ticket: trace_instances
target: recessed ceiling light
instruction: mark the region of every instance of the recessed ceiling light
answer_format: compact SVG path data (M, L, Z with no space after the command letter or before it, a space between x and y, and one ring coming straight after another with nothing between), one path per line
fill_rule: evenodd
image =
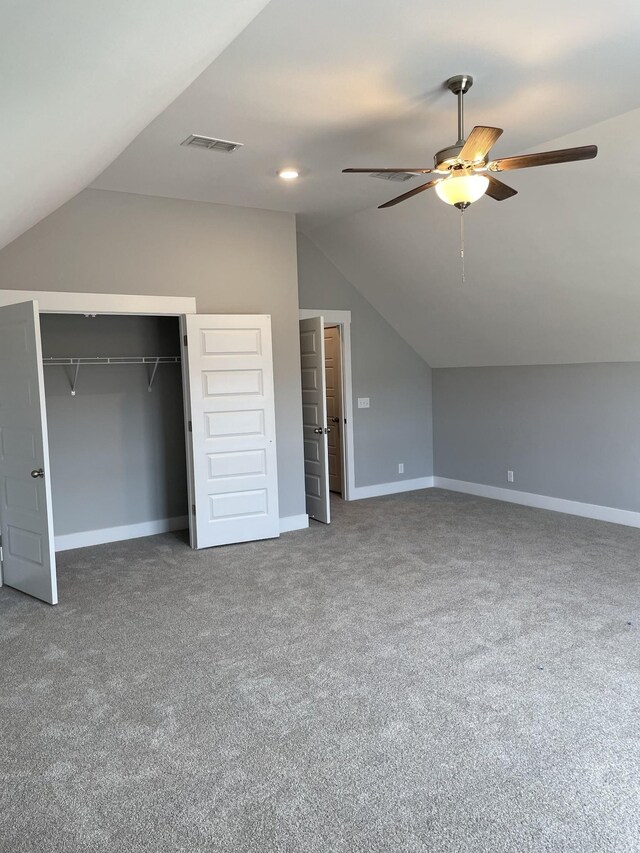
M288 181L297 179L299 176L299 171L293 168L283 168L278 171L278 176L283 179Z

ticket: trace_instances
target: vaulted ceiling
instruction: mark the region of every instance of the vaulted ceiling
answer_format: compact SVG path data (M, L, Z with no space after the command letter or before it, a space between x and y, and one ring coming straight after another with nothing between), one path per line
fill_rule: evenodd
M640 67L636 60L640 36L640 5L632 0L584 0L577 15L574 3L540 0L534 7L505 0L461 0L452 7L423 0L397 0L393 3L365 0L273 0L226 50L173 104L153 121L95 183L94 187L297 212L300 226L307 232L351 213L370 208L393 196L396 186L372 178L341 175L344 166L404 163L431 166L433 153L456 139L456 103L442 82L455 73L471 73L476 81L466 100L467 122L500 126L506 129L495 150L497 156L518 152L640 106ZM245 146L232 156L180 148L180 142L191 132L242 142ZM304 178L294 186L277 181L276 170L287 163L300 167Z
M106 164L136 131L147 125L93 183L97 188L296 212L300 228L432 366L640 360L640 263L635 247L639 179L630 156L640 132L640 5L634 0L584 0L577 9L575 3L541 0L533 6L498 0L438 4L421 0L397 0L393 4L367 0L272 0L268 3L191 3L193 15L179 17L179 3L163 0L164 16L156 12L152 23L162 31L151 57L143 55L146 89L132 61L110 67L120 87L96 105L81 104L91 117L92 141L104 133L110 143L65 182L65 192L94 176L99 158ZM482 123L506 129L493 152L494 157L567 145L598 144L598 160L512 173L505 177L520 193L504 203L484 198L466 212L466 282L460 280L459 215L430 192L385 211L376 206L421 181L396 184L365 176L341 175L341 169L353 165L431 165L433 153L456 139L455 99L441 85L447 77L464 71L476 79L466 101L467 128ZM179 145L192 132L245 143L232 155L193 150ZM127 13L125 0L103 7L123 24L117 50L129 25L132 47L149 21ZM199 71L262 5L263 9L212 63L161 113L160 108ZM236 17L202 30L208 7L239 9ZM284 164L299 167L302 178L288 185L275 176ZM109 77L108 56L97 51L103 81ZM70 73L67 82L77 94L82 80ZM98 40L98 48L114 44L114 33ZM116 95L122 112L116 134ZM157 87L147 72L152 67L158 71ZM47 182L34 172L41 193ZM135 92L122 95L125 81Z
M0 39L0 113L2 120L0 147L0 248L85 188L153 118L174 100L266 4L266 0L57 0L2 0Z
M640 258L638 237L640 177L636 171L615 162L627 143L640 135L640 109L548 142L544 148L553 149L595 142L599 147L598 160L501 174L520 194L502 203L485 197L464 212L465 282L460 257L460 212L444 204L430 191L387 210L367 209L311 232L311 239L432 367L631 361L640 361Z

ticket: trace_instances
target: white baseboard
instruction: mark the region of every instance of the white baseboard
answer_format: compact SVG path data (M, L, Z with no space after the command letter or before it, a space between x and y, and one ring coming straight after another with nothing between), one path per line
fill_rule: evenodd
M440 477L433 477L435 487L449 490L523 505L538 508L634 527L640 527L640 513L626 510L580 502L487 485Z
M189 525L188 516L181 516L172 518L115 527L62 535L55 537L55 548L57 552L95 545L154 535L161 533L177 530L187 529Z
M368 486L354 487L351 491L350 500L356 500L410 491L432 488L434 484L434 477L423 477L421 478L404 480Z
M285 517L280 518L280 533L290 532L295 530L304 529L309 527L309 518L306 513L298 515Z
M356 500L435 487L492 499L640 528L640 512L630 511L476 483L440 477L424 477L414 479L354 488L351 500ZM188 516L172 518L64 535L55 536L55 551L59 552L88 546L137 538L188 528ZM308 528L309 520L307 513L280 518L280 533Z
M183 516L155 521L63 535L55 536L55 551L59 552L88 546L144 537L175 530L188 529L189 523L188 516ZM308 514L303 514L280 518L280 533L308 528L309 524Z

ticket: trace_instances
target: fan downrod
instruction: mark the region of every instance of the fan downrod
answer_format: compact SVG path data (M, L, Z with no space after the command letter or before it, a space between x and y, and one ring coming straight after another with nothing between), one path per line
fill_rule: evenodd
M450 78L445 82L445 86L457 97L458 105L457 113L458 125L458 137L456 143L437 152L434 157L434 166L437 171L445 170L449 170L455 166L458 162L459 155L465 142L464 133L464 116L463 97L469 90L473 84L473 77L470 75L457 75Z

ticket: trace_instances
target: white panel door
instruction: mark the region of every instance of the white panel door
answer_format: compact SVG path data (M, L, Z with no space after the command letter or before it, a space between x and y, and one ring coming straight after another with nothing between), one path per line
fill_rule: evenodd
M182 353L189 398L186 404L191 428L188 434L189 485L191 500L191 544L195 549L279 536L279 521L271 326L269 315L193 315L184 317L187 342Z
M328 455L324 339L324 322L322 317L300 320L302 395L306 510L310 517L326 523L330 522Z
M51 497L50 473L38 305L32 301L0 307L0 527L3 556L3 580L5 584L51 604L57 604L57 589Z

